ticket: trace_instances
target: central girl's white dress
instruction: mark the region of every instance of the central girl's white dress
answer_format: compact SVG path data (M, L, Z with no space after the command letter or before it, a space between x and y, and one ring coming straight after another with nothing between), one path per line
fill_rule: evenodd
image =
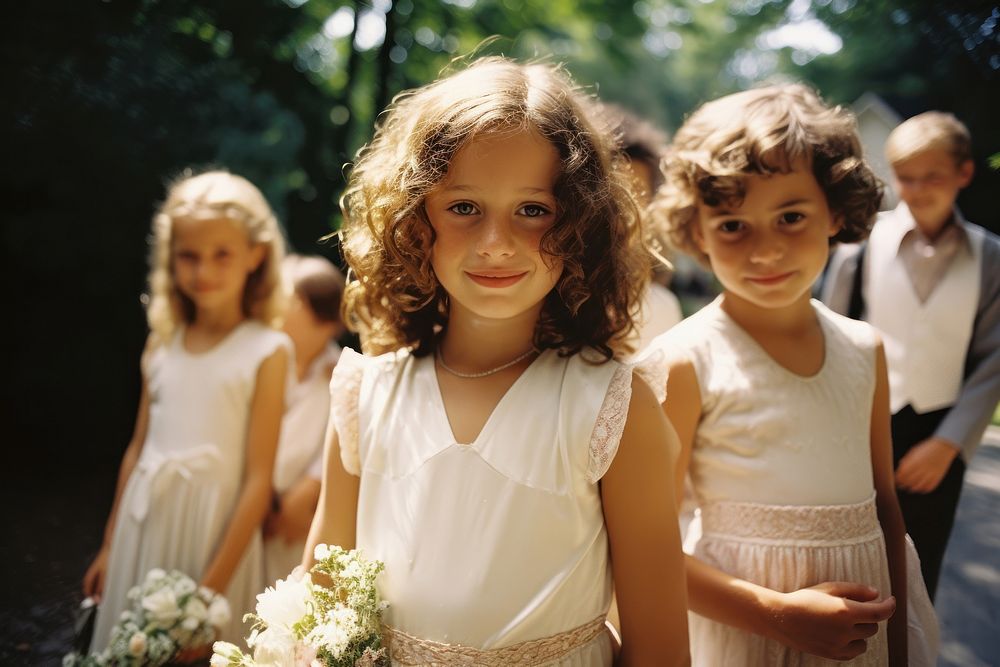
M631 395L631 368L618 363L588 364L578 355L565 358L552 351L542 352L503 396L474 443L458 444L452 434L438 386L433 357L416 358L404 351L368 359L346 349L334 371L332 409L346 471L361 476L357 521L357 544L368 556L386 563L379 590L390 606L384 619L394 665L436 664L602 666L611 664L610 640L603 623L611 598L609 550L598 484L617 451Z
M689 476L700 511L687 536L685 551L734 576L786 593L828 581L848 581L873 586L885 597L891 592L884 537L877 517L870 451L870 423L875 384L876 335L870 326L835 314L818 302L812 302L825 338L825 359L820 372L808 377L796 375L775 362L757 342L720 308L720 298L654 341L641 364L655 366L656 358L681 357L691 361L699 382L702 413L692 445ZM688 615L694 665L842 665L790 649L782 644L693 614ZM909 664L933 666L937 648L937 625L912 547L908 545ZM887 665L885 622L862 655L849 665Z
M193 355L183 347L183 328L170 341L144 357L143 370L150 401L148 429L142 451L121 496L110 549L106 583L96 619L92 651L102 651L109 642L111 630L129 604L126 593L153 568L177 569L198 581L217 550L241 490L250 411L259 365L279 348L292 349L288 337L254 320L245 320L209 351ZM225 592L233 614L220 639L239 643L250 631L242 622L242 614L253 611L264 574L259 531L252 538Z

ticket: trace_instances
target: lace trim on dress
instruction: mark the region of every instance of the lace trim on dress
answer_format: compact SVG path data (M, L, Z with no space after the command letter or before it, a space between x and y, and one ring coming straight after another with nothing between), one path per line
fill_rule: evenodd
M587 475L588 483L597 483L607 471L616 454L625 425L631 398L632 376L633 366L620 365L616 370L610 382L605 398L599 411L591 437Z
M744 541L768 542L772 541L786 543L790 541L814 544L863 542L882 535L873 494L868 500L853 504L823 505L814 506L776 505L724 501L709 503L701 507L702 532L706 536L735 538Z
M331 418L337 430L342 466L349 473L360 477L359 432L358 416L359 394L364 372L365 358L348 348L343 351L335 368L331 380L331 400L330 404Z
M459 665L471 665L488 667L513 665L543 665L563 657L599 637L605 630L605 619L603 615L587 623L565 632L535 640L526 641L500 648L486 650L458 644L442 643L418 638L395 628L383 625L383 640L388 647L392 663L409 666L440 667Z
M669 362L666 352L661 348L656 348L634 364L634 370L650 387L653 391L658 403L662 403L666 400L667 392L666 387L669 370Z

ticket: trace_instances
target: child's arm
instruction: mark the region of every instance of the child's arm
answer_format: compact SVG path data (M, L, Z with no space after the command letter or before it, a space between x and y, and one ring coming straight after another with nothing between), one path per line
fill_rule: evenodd
M85 574L83 581L83 593L99 602L104 588L108 558L121 498L128 480L138 460L146 438L149 416L149 395L145 377L143 379L140 400L133 435L124 453L117 481L112 507L107 520L101 547Z
M308 571L314 563L314 550L317 544L337 545L345 549L355 548L356 536L356 523L360 478L347 472L342 465L337 431L332 417L327 426L326 444L324 451L323 477L319 500L306 543L306 547L303 556L303 565Z
M306 539L316 509L321 487L321 481L307 474L302 477L280 496L277 511L269 514L265 523L265 537L270 538L282 539L286 544L300 542Z
M688 555L686 559L687 583L690 609L707 618L778 641L797 650L831 659L846 660L861 654L866 650L865 639L877 633L877 623L890 617L896 604L892 597L877 602L878 592L866 586L847 582L829 582L787 593L778 592L729 575ZM697 375L690 361L679 359L670 363L664 411L677 431L681 448L676 478L682 482L685 477L696 430L701 417L701 399ZM676 486L679 500L683 487L679 482Z
M244 474L240 493L225 531L217 549L202 576L201 584L215 591L224 592L253 535L259 528L267 512L271 495L271 485L275 455L283 412L285 383L287 375L288 352L280 348L263 361L258 369L250 413Z
M601 483L601 494L610 543L613 573L622 629L623 644L618 665L680 665L690 663L688 643L683 557L673 496L672 474L676 449L675 436L663 416L652 392L643 381L633 378L631 404L617 453Z
M907 597L905 535L904 521L898 503L893 476L893 457L891 435L888 380L885 356L883 347L880 342L876 351L876 380L871 419L871 455L878 515L885 539L892 590L897 603L897 608L888 625L890 664L904 666L908 663L907 642Z

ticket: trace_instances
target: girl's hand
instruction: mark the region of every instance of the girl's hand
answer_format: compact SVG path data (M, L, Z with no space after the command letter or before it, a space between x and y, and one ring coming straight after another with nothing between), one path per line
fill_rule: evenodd
M931 437L912 447L902 458L896 470L896 484L898 488L914 493L930 493L936 489L947 472L959 451L958 446L943 438Z
M96 603L100 603L105 583L109 552L109 547L105 544L101 548L88 568L83 579L83 592L85 596L93 598Z
M282 515L280 511L270 511L265 518L262 528L262 533L264 541L271 540L282 533Z
M895 610L896 602L893 596L879 602L877 591L867 586L848 582L825 582L815 586L779 595L779 602L774 615L774 639L796 650L834 660L850 660L867 651L866 639L878 633L878 623L889 619Z
M306 541L316 510L321 488L320 480L307 477L303 477L283 494L264 520L263 535L266 540L279 538L287 545Z

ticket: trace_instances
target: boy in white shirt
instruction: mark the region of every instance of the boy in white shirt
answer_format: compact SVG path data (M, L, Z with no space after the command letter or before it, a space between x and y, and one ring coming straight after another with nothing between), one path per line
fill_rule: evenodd
M933 599L946 546L954 520L966 465L976 450L1000 397L1000 237L965 220L954 204L958 194L972 179L974 169L968 129L950 113L928 112L905 121L890 134L885 150L901 202L894 211L881 214L866 245L840 247L831 262L823 298L833 310L870 321L882 333L888 363L897 490L906 526L917 548L927 589Z

